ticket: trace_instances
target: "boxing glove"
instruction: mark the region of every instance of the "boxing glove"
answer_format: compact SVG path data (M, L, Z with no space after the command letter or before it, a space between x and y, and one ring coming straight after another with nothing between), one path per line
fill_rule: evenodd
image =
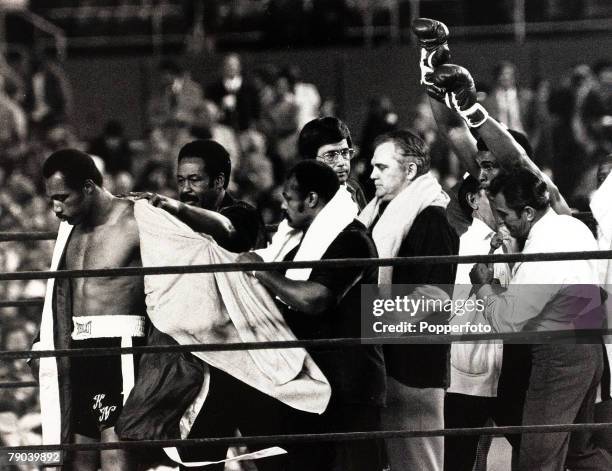
M447 42L449 31L445 24L433 19L425 18L418 18L413 23L412 28L417 40L417 45L420 50L420 57L419 64L421 77L420 78L420 83L428 87L428 93L430 92L429 88L433 85L429 78L435 67L447 62L450 58L450 53ZM434 98L441 100L444 91L434 89Z
M430 77L433 85L445 91L444 98L444 102L447 107L459 114L470 127L478 127L484 123L488 117L488 113L477 101L477 94L473 79L468 70L460 66L452 64L444 64L435 68Z

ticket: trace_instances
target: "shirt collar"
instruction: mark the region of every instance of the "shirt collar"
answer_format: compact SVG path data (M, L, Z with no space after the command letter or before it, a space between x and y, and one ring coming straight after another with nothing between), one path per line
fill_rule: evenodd
M527 247L534 239L538 238L540 233L545 231L550 222L553 220L556 215L555 211L550 207L541 218L535 223L534 223L529 232L527 239L525 243L524 251Z
M490 227L478 218L473 218L472 223L470 227L470 230L477 234L484 240L488 240L494 236L495 232Z

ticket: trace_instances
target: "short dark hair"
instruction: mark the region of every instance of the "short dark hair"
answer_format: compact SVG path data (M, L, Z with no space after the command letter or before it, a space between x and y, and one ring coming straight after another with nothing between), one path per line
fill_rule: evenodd
M298 192L302 198L305 198L309 192L315 192L323 200L327 203L331 200L338 190L340 185L337 175L331 167L321 162L314 160L304 160L299 162L289 170L287 177L287 181L294 176L298 184Z
M75 149L62 149L51 154L43 164L42 169L43 178L47 179L57 172L59 172L64 176L67 186L74 190L79 190L83 188L86 180L90 180L98 186L102 187L103 181L103 177L99 169L97 168L93 159L89 154Z
M471 175L467 175L461 183L458 190L458 198L459 204L464 215L472 220L472 215L473 209L468 202L467 199L468 194L473 194L477 193L480 189L480 182L476 178Z
M489 195L495 196L500 193L505 197L507 206L518 213L527 206L540 210L546 209L550 203L549 193L546 183L536 174L527 168L517 167L509 171L501 173L492 180L488 188Z
M399 129L378 136L374 142L374 149L387 142L392 142L401 156L405 158L413 158L417 166L417 176L423 175L429 171L431 163L429 154L429 150L425 142L418 136L409 130L405 129Z
M215 179L219 175L223 173L225 178L224 184L224 188L228 187L231 171L231 161L228 151L219 143L211 139L201 139L190 142L183 146L179 152L178 159L179 164L183 158L198 158L203 161L205 170L211 180Z
M317 118L306 123L300 132L298 140L298 152L301 158L308 159L315 159L317 156L317 152L320 147L329 144L333 144L346 139L349 147L352 147L352 140L350 132L347 125L342 121L335 117L328 116L326 117Z
M533 158L533 149L526 135L520 131L509 129L507 129L508 132L515 140L525 151L529 158ZM489 151L489 148L481 136L477 140L477 151Z

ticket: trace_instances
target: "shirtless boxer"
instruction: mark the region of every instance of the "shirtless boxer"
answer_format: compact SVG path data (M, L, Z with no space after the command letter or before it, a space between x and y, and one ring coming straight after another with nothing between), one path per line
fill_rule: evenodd
M102 176L89 155L77 150L65 149L53 153L45 162L42 169L47 194L57 217L73 226L60 266L64 269L96 269L141 266L138 231L133 212L133 202L115 197L102 187ZM133 346L145 334L145 316L143 278L139 276L106 277L73 278L63 283L57 279L56 298L66 296L65 309L55 308L55 326L71 325L64 334L64 343L74 348ZM69 381L72 435L75 443L109 442L118 440L113 427L134 380L134 361L131 355L122 356L72 357L68 374L60 368L59 381ZM130 470L136 466L127 450L78 451L70 461L72 468L80 471L95 470ZM62 334L55 330L54 337ZM61 348L61 343L57 342L55 346Z

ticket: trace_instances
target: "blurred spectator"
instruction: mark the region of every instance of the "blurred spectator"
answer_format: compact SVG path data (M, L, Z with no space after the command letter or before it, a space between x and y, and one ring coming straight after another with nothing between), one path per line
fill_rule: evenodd
M319 117L319 111L321 104L321 98L316 86L314 84L304 82L301 77L301 72L298 66L292 65L285 70L285 74L293 84L293 91L295 103L298 107L298 130L301 130L304 125L315 118Z
M174 186L174 175L172 174L171 167L166 163L154 161L150 161L145 167L140 179L135 183L134 188L135 191L149 191L174 198L178 197Z
M235 179L238 186L237 191L241 198L254 205L259 209L266 224L277 223L280 219L281 213L280 208L281 202L279 185L282 181L282 176L276 175L274 164L266 153L266 141L264 136L255 131L249 131L242 134L240 139L243 156L240 167L236 168Z
M193 123L195 110L202 105L203 95L200 85L191 79L188 73L174 61L164 60L158 65L159 81L158 88L149 101L148 108L149 124L154 127L162 126L169 121L177 120L185 122L189 125Z
M131 171L131 163L132 153L129 143L124 134L124 129L122 124L114 119L106 123L103 133L91 142L88 151L91 154L99 156L104 161L106 172L113 176L120 172Z
M372 171L371 160L373 156L374 147L373 145L376 138L380 135L393 130L397 129L399 119L392 102L388 96L377 96L369 99L367 113L364 125L361 132L361 142L358 156L354 164L353 177L357 179L362 187L368 201L374 196L375 189L373 182L370 178Z
M13 53L6 58L0 54L0 75L4 80L4 91L10 98L21 105L24 101L26 96L26 87L25 78L26 76L24 59L22 55ZM14 68L9 61L16 65Z
M581 115L587 135L591 141L593 149L592 153L596 153L606 155L612 152L612 62L606 59L597 62L592 69L596 77L596 81L588 92L584 99L581 110Z
M25 107L28 111L33 133L44 133L51 122L63 121L70 122L72 107L72 88L67 76L61 65L54 57L52 53L44 52L34 58L32 65L32 72L26 95Z
M237 131L243 131L250 127L259 118L259 109L256 88L243 76L240 57L236 54L228 54L223 60L219 78L206 87L206 97L215 102L221 111L221 117L220 122L231 127Z
M268 147L269 151L279 157L285 169L291 166L297 155L298 119L299 108L296 103L293 88L294 84L290 76L282 72L276 79L274 93L274 99L262 110L262 114L260 122L261 129L268 139Z
M515 66L512 62L506 61L501 61L494 69L493 74L494 82L492 90L484 101L483 106L488 110L489 114L509 128L520 131L527 134L528 130L528 119L531 109L533 98L533 93L527 89L519 89L517 83L517 71Z
M412 127L417 134L422 138L429 148L431 163L431 171L436 177L445 190L453 187L461 176L461 166L459 160L449 147L447 141L438 131L438 127L436 123L429 103L429 99L426 95L422 95L421 99L416 106ZM447 118L452 122L448 123L451 127L458 124L455 120L454 116L449 114Z
M534 150L534 163L547 174L551 174L552 170L554 155L553 130L553 119L550 113L548 106L552 90L552 86L550 80L536 80L533 88L534 92L534 100L533 113L529 120L533 123L530 141Z
M19 103L13 100L6 91L7 83L4 75L0 74L0 147L3 158L15 161L21 152L23 152L28 130L27 116Z
M568 200L569 206L575 206L572 198L580 178L587 166L588 147L589 147L587 135L581 117L581 110L585 99L596 84L596 79L590 67L585 64L579 64L572 69L569 76L562 81L562 86L552 90L548 103L549 110L554 119L552 128L553 156L552 168L554 181L560 191Z
M274 101L275 93L275 85L276 79L280 73L278 67L272 64L267 64L262 67L257 69L253 73L253 84L257 92L258 102L258 106L260 110L266 107Z
M220 122L221 116L220 110L215 103L209 100L204 100L202 106L195 110L195 120L191 132L194 138L203 139L210 138L222 144L229 153L233 169L238 167L240 160L240 148L236 134L234 129Z
M117 195L121 195L126 194L133 191L135 183L133 176L128 172L118 172L114 177L112 185L113 193Z
M69 147L81 149L83 145L78 139L72 127L65 122L50 119L46 126L45 133L34 139L30 139L30 144L18 166L21 171L32 179L42 191L42 180L40 177L40 169L43 162L52 152L60 149Z
M338 116L339 112L339 105L334 97L327 96L323 100L320 109L320 116Z

